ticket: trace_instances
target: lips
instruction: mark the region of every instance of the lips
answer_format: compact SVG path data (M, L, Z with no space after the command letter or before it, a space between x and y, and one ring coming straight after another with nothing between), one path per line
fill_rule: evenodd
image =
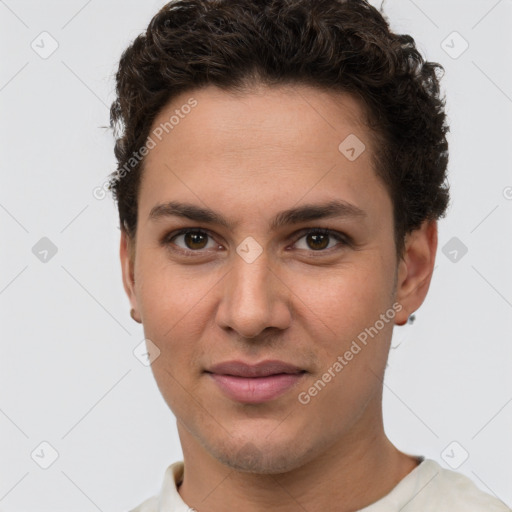
M268 360L252 365L239 361L231 361L218 364L211 367L209 371L210 373L234 376L243 377L265 377L270 375L283 374L295 374L304 371L300 368L277 360Z
M273 400L284 394L297 384L303 377L306 371L296 366L281 361L269 360L252 365L239 361L229 361L215 365L206 371L219 388L228 398L241 403L260 403Z

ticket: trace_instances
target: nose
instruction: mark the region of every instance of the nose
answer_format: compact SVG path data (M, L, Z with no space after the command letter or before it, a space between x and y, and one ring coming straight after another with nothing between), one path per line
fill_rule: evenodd
M222 297L216 315L217 324L223 329L235 331L242 338L255 338L267 328L287 329L291 323L290 298L291 292L273 269L269 267L267 258L263 252L252 264L245 261L237 255L230 270L221 282L223 282Z

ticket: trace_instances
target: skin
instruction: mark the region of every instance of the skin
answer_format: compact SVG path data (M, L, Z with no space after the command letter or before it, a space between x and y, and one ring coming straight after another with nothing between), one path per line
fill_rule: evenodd
M122 231L120 251L124 286L136 315L143 323L145 336L159 347L160 355L151 366L162 395L176 417L186 470L179 492L185 502L199 512L232 510L325 511L355 511L374 502L386 494L419 463L416 458L398 451L385 436L382 419L382 384L394 323L401 324L423 303L431 281L437 245L437 222L427 222L406 237L405 253L398 261L394 245L392 203L386 188L373 169L373 143L359 103L350 96L297 85L268 88L259 86L237 95L209 86L182 94L161 110L153 126L165 121L192 96L198 105L147 155L139 193L138 224L134 241ZM204 371L213 364L234 359L253 363L274 358L307 370L298 384L277 399L257 404L242 404L227 397ZM298 394L309 389L365 329L373 325L395 303L403 309L305 406L298 401ZM269 229L271 219L281 211L307 204L319 204L340 199L366 212L363 216L327 218ZM175 200L215 210L234 225L200 222L174 216L149 218L153 206ZM365 152L351 162L337 148L349 134L355 134L366 146ZM321 238L320 247L303 228L327 228L351 237L348 246L331 237ZM235 250L250 235L261 247L262 253L249 264ZM160 242L182 228L200 228L211 234L195 241L183 236ZM193 256L182 255L188 249Z

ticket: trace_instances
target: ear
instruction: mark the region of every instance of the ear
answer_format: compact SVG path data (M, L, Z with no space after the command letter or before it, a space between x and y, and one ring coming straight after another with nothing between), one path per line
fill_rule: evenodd
M139 313L135 290L134 266L135 254L135 241L128 235L124 229L121 229L120 250L120 258L121 262L123 286L128 297L132 308L134 311L135 320L138 321Z
M433 272L438 240L437 221L424 221L420 228L413 231L406 236L404 253L398 265L396 299L404 308L395 315L395 324L404 325L407 321L409 316L421 306L428 292Z

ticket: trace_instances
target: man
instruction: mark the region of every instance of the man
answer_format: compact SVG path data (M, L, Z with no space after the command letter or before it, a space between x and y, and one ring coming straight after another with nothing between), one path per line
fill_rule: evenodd
M176 417L184 460L168 467L160 494L137 506L136 512L196 510L200 512L277 510L282 511L509 511L500 501L479 491L466 477L441 468L436 462L401 452L385 436L382 418L383 379L394 324L403 325L424 300L431 280L437 245L437 220L444 215L448 203L446 122L435 64L423 60L410 36L392 34L380 13L363 0L183 0L165 5L122 56L117 76L117 98L111 109L119 168L110 183L118 202L122 233L120 249L124 286L130 300L132 317L143 324L154 375L163 396Z

